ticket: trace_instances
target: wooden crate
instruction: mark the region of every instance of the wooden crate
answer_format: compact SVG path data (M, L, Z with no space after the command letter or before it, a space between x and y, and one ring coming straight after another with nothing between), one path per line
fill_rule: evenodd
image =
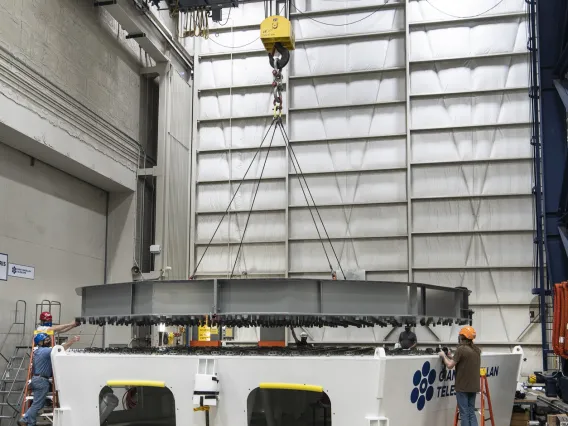
M557 414L553 415L548 415L547 418L547 422L548 426L568 426L568 416L565 414Z
M528 423L530 419L529 413L530 412L526 411L521 413L517 412L512 413L512 415L511 419L510 426L527 426Z

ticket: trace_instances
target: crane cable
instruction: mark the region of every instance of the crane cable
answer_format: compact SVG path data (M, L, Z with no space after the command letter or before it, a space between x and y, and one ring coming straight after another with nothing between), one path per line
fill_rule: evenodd
M309 187L296 155L291 145L290 140L282 123L282 117L278 116L273 118L271 123L242 178L220 220L204 251L195 267L190 279L194 279L197 271L215 236L230 208L235 198L263 145L272 127L274 127L272 136L264 162L259 179L248 214L233 267L230 276L232 278L237 264L255 202L258 191L275 135L276 128L279 128L283 137L286 147L290 154L290 157L309 211L311 216L329 266L334 275L333 267L312 209L308 197L308 193L324 232L338 265L344 279L346 278L343 268L331 241L329 234L326 228L312 193Z
M227 214L237 194L253 164L263 145L273 125L275 125L275 120L273 120L270 125L254 155L253 158L234 193L215 230L208 243L200 259L194 269L190 279L194 279L196 273L217 232L219 229L223 220Z
M344 279L346 279L346 277L336 252L334 248L329 235L314 198L308 185L307 181L294 151L292 145L281 120L279 120L277 124L280 128L285 143L288 150L291 155L290 158L295 171L311 215L324 251L328 261L329 266L333 273L333 268L326 250L318 227L307 197L306 193L302 184L302 180L313 204L313 206L320 221L325 234Z
M231 278L233 277L235 269L237 265L248 226L258 192L262 179L267 162L274 139L276 133L277 125L274 128L271 139L264 161L255 191L252 200L240 241L230 277Z
M337 276L334 270L309 200L308 193L331 249L344 279L346 279L341 263L333 245L305 176L302 170L282 122L283 99L282 94L282 70L287 64L289 60L289 52L281 45L277 43L269 54L270 64L273 69L272 73L273 77L272 89L273 103L273 119L259 146L219 222L200 259L195 267L190 279L194 279L197 271L221 224L230 209L231 205L258 155L270 130L274 127L271 140L264 161L247 216L230 276L232 278L238 262L256 199L273 142L277 127L282 135L301 189L329 266L333 280ZM279 60L273 58L276 49L281 56Z

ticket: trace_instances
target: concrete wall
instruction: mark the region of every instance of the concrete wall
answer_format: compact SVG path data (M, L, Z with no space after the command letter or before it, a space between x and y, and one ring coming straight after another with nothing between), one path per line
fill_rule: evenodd
M1 135L12 129L29 138L4 137L5 142L105 189L132 189L136 186L133 178L138 158L140 83L139 70L141 65L151 65L150 61L134 41L125 39L125 34L107 12L93 6L93 2L88 0L33 1L29 0L8 0L0 2L0 109Z
M11 182L1 192L2 200L17 199L17 203L1 203L0 208L0 252L10 252L10 261L32 264L38 268L36 281L11 280L0 284L0 333L7 331L16 298L28 299L29 321L34 317L35 304L44 298L62 301L65 321L71 319L80 312L80 298L75 295L75 287L105 282L105 254L107 263L107 283L130 280L135 233L135 203L136 173L140 151L140 67L155 65L134 40L126 40L126 34L105 10L94 7L92 0L59 0L55 1L3 0L0 4L0 141L14 149L2 145L2 154L10 152L10 168L0 171L0 180ZM90 345L95 328L82 327L83 344ZM16 229L25 231L20 241L9 233ZM98 329L94 345L102 343L102 331ZM31 157L37 159L35 167L30 167ZM108 227L108 238L105 251L105 231ZM106 217L108 195L108 224Z
M0 198L2 202L0 218L0 252L7 254L9 262L35 267L35 280L9 277L7 281L0 281L0 341L1 343L14 319L15 300L21 299L27 302L27 333L32 332L36 315L36 304L43 300L59 301L62 305L61 322L69 322L80 313L80 298L74 290L78 286L102 283L104 279L106 211L107 193L39 161L32 165L29 156L0 143ZM83 344L90 344L94 337L94 328L84 326L81 333ZM14 335L9 338L10 346L20 337ZM102 336L100 331L94 341L100 345ZM10 355L11 349L2 350L3 355ZM55 308L51 311L57 316L60 310ZM23 312L17 320L23 321ZM11 331L22 332L20 327Z

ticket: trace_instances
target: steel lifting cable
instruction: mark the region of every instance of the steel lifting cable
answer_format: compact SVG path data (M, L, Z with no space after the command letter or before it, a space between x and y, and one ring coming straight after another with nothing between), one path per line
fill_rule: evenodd
M277 124L274 128L270 143L267 151L258 181L252 200L241 238L233 267L231 271L230 278L232 278L234 274L235 269L238 262L242 247L243 243L245 237L249 222L253 209L263 175L274 139L276 132Z
M270 125L252 159L240 182L233 195L216 228L203 253L195 267L191 276L190 275L190 279L194 278L197 271L216 234L220 227L222 222L227 214L237 194L245 179L262 147L269 133L271 128L275 125L276 121L273 119Z
M277 126L279 126L287 148L291 155L290 159L298 177L298 180L305 198L317 231L329 264L331 270L333 271L329 257L326 250L314 217L305 191L302 185L302 179L303 179L306 189L310 197L326 236L344 279L346 279L346 277L336 252L334 248L324 223L316 203L309 187L298 160L292 147L288 136L284 128L281 120L278 119Z

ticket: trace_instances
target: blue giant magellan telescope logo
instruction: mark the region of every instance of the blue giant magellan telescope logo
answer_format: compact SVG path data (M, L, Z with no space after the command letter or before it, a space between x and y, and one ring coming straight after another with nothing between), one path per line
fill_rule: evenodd
M434 387L433 385L436 379L436 370L432 368L430 362L426 361L423 365L421 370L417 370L414 374L413 379L413 383L414 387L410 395L411 404L416 404L417 409L420 411L425 407L426 402L431 400L434 395Z

